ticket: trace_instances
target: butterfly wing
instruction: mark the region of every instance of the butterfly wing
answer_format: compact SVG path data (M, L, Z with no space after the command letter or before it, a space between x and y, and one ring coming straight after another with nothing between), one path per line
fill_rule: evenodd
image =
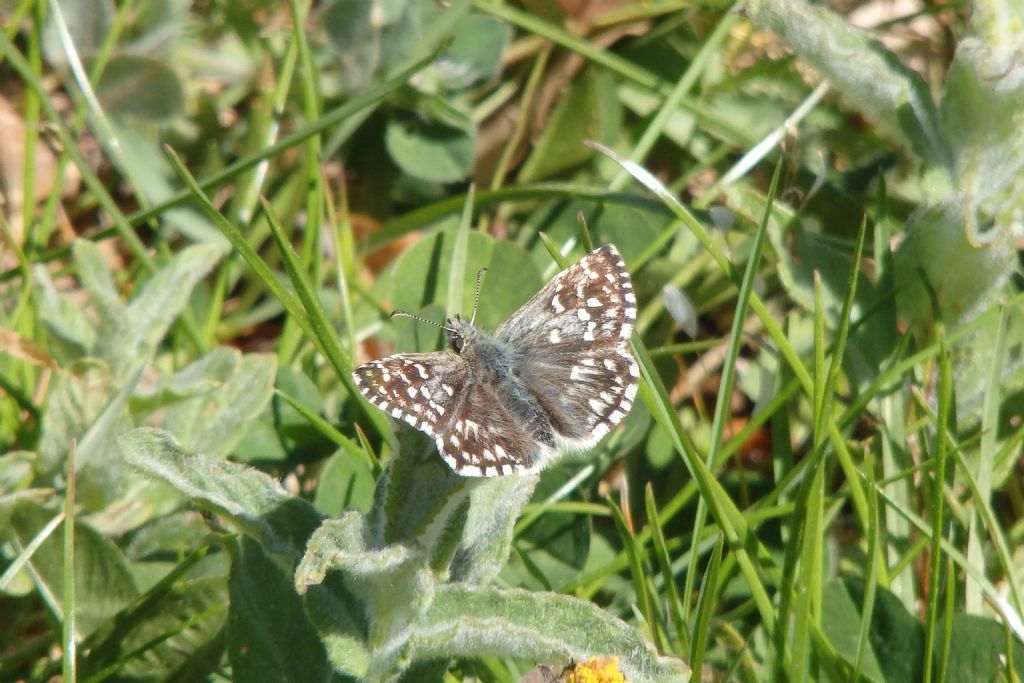
M490 476L512 474L528 474L538 472L554 451L531 434L531 424L506 401L492 385L478 382L468 382L460 396L453 417L438 432L436 440L440 454L456 473L465 476ZM545 424L537 430L550 434L545 415L534 416Z
M520 381L532 391L546 412L555 433L562 445L571 448L585 448L593 445L629 412L637 390L638 366L627 348L636 318L636 300L625 264L614 246L607 245L592 252L575 264L560 273L496 331L496 337L520 350L522 358L517 370Z
M452 418L457 396L461 394L467 380L466 367L459 356L451 352L422 353L398 354L373 361L354 369L353 378L358 391L374 406L435 438L442 427Z
M491 476L503 474L525 474L538 471L551 450L529 432L531 420L526 419L490 385L469 380L465 363L457 354L450 352L393 355L358 367L353 374L356 387L371 404L434 438L441 456L457 474L468 476ZM532 421L542 420L546 426L546 417L538 414Z

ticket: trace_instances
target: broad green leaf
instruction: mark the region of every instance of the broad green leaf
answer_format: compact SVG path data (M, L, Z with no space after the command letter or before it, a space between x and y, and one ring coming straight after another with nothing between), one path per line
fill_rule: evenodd
M539 208L530 221L544 224L544 233L558 245L575 244L575 249L568 259L572 262L583 255L583 248L579 243L579 213L583 215L595 245L614 244L627 263L627 267L648 248L662 230L668 226L670 218L667 212L656 208L652 210L627 203L623 204L585 200L573 200L559 203L555 208L545 205ZM559 270L542 244L538 240L530 246L535 261L546 276L550 276ZM678 264L672 264L673 271L678 271Z
M1024 67L1017 58L1024 46L1023 38L1015 51L984 44L974 38L966 38L958 44L955 57L948 73L941 111L945 135L950 140L955 159L956 186L964 203L965 228L971 242L988 244L994 249L1005 250L1004 244L1024 236L1024 224L1019 217L1024 207L1024 145L1020 144L1019 133L1024 125ZM983 101L986 106L975 106Z
M482 286L477 322L482 328L492 330L541 288L543 283L536 267L522 248L509 242L499 241L472 231L468 236L466 260L466 281L463 288L462 310L444 312L448 316L459 314L466 318L472 311L475 284L473 280L479 267L489 268ZM391 300L396 309L419 311L430 305L444 306L447 299L448 279L445 274L450 272L452 251L456 235L445 231L421 240L403 254L393 268ZM413 321L391 321L392 325L424 325Z
M125 312L125 307L116 288L108 260L108 255L95 243L89 240L81 239L75 242L73 246L74 261L78 278L84 290L88 293L90 301L99 318L98 325L103 336L102 330L122 325Z
M592 152L582 143L588 139L612 145L621 128L622 113L612 76L605 71L588 67L579 78L574 79L566 92L562 94L540 136L518 175L520 183L545 179L565 171L591 158Z
M148 475L164 481L196 505L226 516L245 533L260 542L276 560L289 572L300 559L308 537L319 524L321 517L307 502L289 495L275 479L255 469L188 452L167 431L151 428L138 428L123 435L118 442L127 461Z
M431 542L439 539L425 537L432 530L437 531L436 523L444 525L466 497L474 479L457 476L437 454L434 442L427 436L403 425L398 425L398 447L384 474L378 479L374 499L374 505L368 517L367 525L373 548L405 542L423 543L431 556Z
M585 661L592 657L618 657L620 668L628 680L635 683L688 681L691 673L680 659L660 656L637 630L590 603L565 595L452 584L439 587L429 610L417 624L412 634L413 652L418 658L451 657L509 657L534 663Z
M1024 44L1024 24L1019 21L1006 20L1007 18L1024 16L1024 3L1020 0L977 0L972 6L971 28L973 33L982 43L992 46L997 46L1003 53L1008 53Z
M206 354L175 373L159 377L154 384L140 387L132 397L131 404L133 412L144 412L166 407L178 402L216 391L229 381L237 374L242 355L235 349L227 347L216 347Z
M921 680L924 637L922 626L914 616L907 612L897 597L883 588L878 587L869 632L870 641L861 671L872 680L887 683L915 683ZM860 616L864 598L864 586L858 579L832 580L825 585L822 595L822 630L837 652L852 663L856 660L860 626Z
M247 354L242 356L232 376L215 390L172 405L167 410L163 426L189 447L211 457L226 457L235 448L248 426L268 404L273 395L273 386L276 369L276 358L268 354Z
M508 25L492 17L471 13L459 19L455 27L453 40L433 67L440 75L442 87L451 90L459 90L494 77L501 65L501 59L511 34Z
M353 508L367 513L372 504L372 494L374 487L374 479L364 459L358 459L342 450L329 457L321 472L314 500L317 509L325 515L338 516L346 509Z
M484 279L481 291L477 322L482 328L493 331L543 287L545 281L530 255L518 245L504 241L495 241L488 260L484 265L488 270ZM474 288L472 283L467 279L465 290L467 296L471 296ZM467 272L467 278L476 276L470 267Z
M96 328L94 323L80 305L58 292L46 268L37 265L33 271L33 293L40 319L43 324L51 335L49 350L63 365L93 353L96 343Z
M346 90L355 91L365 88L379 76L401 63L422 47L420 41L424 29L420 0L332 0L323 11L321 22L336 53L345 76Z
M172 323L185 307L194 286L207 275L226 250L221 246L214 244L190 246L176 254L154 274L127 306L125 328L111 331L109 335L101 335L97 342L97 348L104 358L109 359L113 368L122 368L139 358L150 357Z
M243 538L235 552L229 581L230 599L227 636L228 652L234 679L260 683L327 681L334 680L326 652L304 610L302 600L295 592L291 578L258 544Z
M75 614L80 637L87 636L107 619L113 617L139 594L124 556L114 544L94 530L82 518L75 521L74 545L75 561ZM59 608L64 591L63 523L40 545L30 560L31 566L41 586ZM9 531L23 549L57 513L31 501L23 501L12 514Z
M142 609L131 612L129 624L123 612L114 627L124 629L127 634L116 639L116 648L98 648L92 651L82 667L86 675L122 661L121 675L138 680L169 680L186 674L201 677L216 671L221 667L220 655L224 650L222 630L227 616L227 585L224 576L206 576L177 583L147 602ZM130 653L135 656L123 661Z
M989 618L967 614L958 614L953 617L953 629L950 649L945 676L947 681L981 681L1000 680L1000 673L1004 674L1008 669L1007 646L1012 646L1013 666L1016 672L1024 671L1024 647L1018 639L1008 639L1005 626Z
M78 502L91 511L95 511L117 502L127 489L132 475L121 459L117 443L117 437L132 426L127 411L127 403L142 374L143 368L140 364L128 379L119 386L117 391L80 437L75 448L75 467L78 478Z
M422 550L413 544L395 544L377 548L366 545L368 536L363 516L356 511L348 511L341 518L326 520L310 539L306 553L295 573L295 588L303 594L312 586L321 586L342 607L351 606L353 593L363 605L361 609L345 610L343 619L317 611L315 622L320 628L329 627L329 645L335 665L341 672L375 679L392 666L391 662L404 648L403 643L408 627L429 607L435 583L425 563ZM343 661L335 658L336 654L358 652L363 642L377 652ZM344 581L334 584L334 589L324 584L328 571L337 572ZM364 614L371 620L368 628L362 624L359 614ZM375 675L367 675L375 668Z
M41 475L51 475L64 462L73 440L81 439L105 412L110 420L116 417L110 407L123 388L104 364L96 361L81 361L56 374L47 401L42 421L42 428L38 447L39 457L36 467ZM126 422L120 426L127 426Z
M33 477L34 464L37 457L35 453L27 451L15 451L0 454L0 495L20 491L26 488L31 484ZM0 529L5 525L0 524Z
M476 126L467 115L457 122L450 117L446 120L427 117L421 114L402 114L388 121L385 137L388 152L392 159L403 171L419 179L437 183L450 183L465 179L470 173L474 159Z
M322 584L309 586L302 597L307 616L317 630L328 657L337 672L350 672L363 675L369 670L371 658L367 645L369 633L365 608L360 596L347 588L344 577L339 573L327 574Z
M163 60L143 55L117 54L107 62L99 82L96 86L96 93L106 113L133 118L149 124L166 122L184 112L185 94L183 85L177 73Z
M958 201L929 207L915 216L906 228L906 237L899 245L894 256L897 305L903 317L915 323L918 329L927 329L927 323L933 318L932 292L936 298L943 321L952 328L976 316L992 302L1012 273L1015 254L1006 242L1002 242L988 246L975 246L969 243L965 227L969 222L966 216L967 207Z
M508 561L515 523L537 484L538 476L509 476L488 478L476 482L470 494L470 506L459 547L451 564L450 577L451 581L473 584L482 584L491 580Z
M394 580L410 570L417 570L422 553L412 544L395 544L379 547L368 545L367 540L369 536L363 515L355 511L347 511L340 517L325 520L310 538L304 555L295 572L295 584L298 591L302 594L308 586L322 583L328 571L338 570L355 580L368 582L385 581L398 589L403 582Z

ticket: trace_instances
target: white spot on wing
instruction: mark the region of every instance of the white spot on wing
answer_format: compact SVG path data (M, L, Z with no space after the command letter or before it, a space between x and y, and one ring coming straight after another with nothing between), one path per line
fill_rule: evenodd
M602 303L595 297L591 297L587 299L586 304L589 307L597 308L602 306Z
M560 329L556 328L552 329L549 335L549 342L553 344L561 343Z
M582 321L587 321L591 319L589 312L582 308L577 310L577 314L578 318Z

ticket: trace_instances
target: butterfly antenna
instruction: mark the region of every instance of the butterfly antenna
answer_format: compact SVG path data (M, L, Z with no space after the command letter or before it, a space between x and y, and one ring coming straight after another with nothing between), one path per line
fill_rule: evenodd
M470 324L474 324L479 302L480 295L483 278L488 268L481 268L478 272L476 283L476 289L473 309L471 317Z
M446 329L443 325L437 322L415 314L402 310L396 310L389 313L389 318L400 317L407 317L442 329Z

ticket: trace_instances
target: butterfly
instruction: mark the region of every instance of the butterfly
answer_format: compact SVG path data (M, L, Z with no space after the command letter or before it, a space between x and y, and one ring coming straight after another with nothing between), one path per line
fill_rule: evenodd
M450 349L441 352L397 354L359 366L352 374L357 389L373 405L434 438L441 456L455 472L468 477L539 473L559 452L591 448L628 414L636 397L639 368L628 347L636 317L636 299L626 265L616 248L610 244L594 250L561 272L491 334L475 326L476 304L470 321L454 315L441 326Z

